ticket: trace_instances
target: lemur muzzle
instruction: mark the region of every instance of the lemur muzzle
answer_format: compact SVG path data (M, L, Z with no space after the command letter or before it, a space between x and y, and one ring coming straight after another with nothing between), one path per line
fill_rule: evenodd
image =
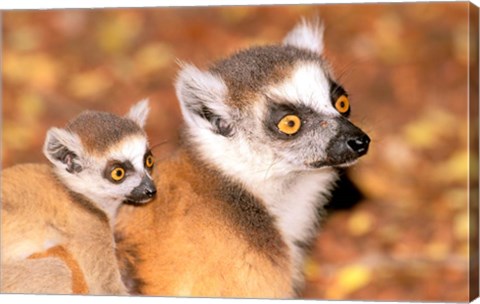
M146 202L153 198L157 192L155 184L149 176L145 175L139 185L133 189L129 196L127 197L129 201L136 202Z

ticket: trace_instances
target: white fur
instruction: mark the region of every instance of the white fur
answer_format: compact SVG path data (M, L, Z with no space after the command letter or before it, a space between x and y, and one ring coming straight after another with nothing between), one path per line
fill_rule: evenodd
M275 96L280 96L292 102L297 101L321 113L333 116L339 116L340 114L334 108L331 103L330 96L330 89L328 81L324 71L317 65L302 63L297 65L292 73L292 75L283 82L269 89L269 94Z
M127 113L125 117L130 119L137 123L142 129L145 125L150 108L149 105L149 100L147 99L143 99L131 107L128 113Z
M80 138L77 135L63 129L53 127L48 130L45 141L43 147L43 152L47 159L51 162L58 168L60 168L64 171L68 166L50 155L55 154L56 151L49 151L49 145L54 144L59 144L58 149L62 146L68 147L71 151L80 156L83 152L82 145Z
M256 185L250 184L250 189L265 201L268 210L277 218L277 225L287 245L289 246L295 269L299 271L303 262L303 251L294 245L295 240L306 241L316 232L314 228L317 220L317 208L323 206L328 200L321 195L328 195L336 178L334 171L329 168L325 168L320 170L298 173L291 173L281 178L267 180L260 182ZM294 274L297 278L301 277L301 272Z
M52 228L53 229L49 229L48 234L49 238L44 240L42 244L42 239L18 238L14 240L11 240L13 245L8 246L8 250L3 245L1 252L1 258L2 262L9 261L17 261L26 259L34 253L39 252L45 251L57 245L62 241L62 237L58 231Z
M307 22L304 18L292 31L291 30L283 40L284 45L290 45L299 48L306 49L319 54L322 54L324 46L323 40L324 26L318 22L312 23Z
M198 127L210 127L209 123L196 115L192 115L187 108L188 107L198 110L200 110L201 105L203 104L216 114L227 118L229 117L228 108L224 105L223 101L227 94L228 90L226 85L221 78L209 72L200 70L196 67L188 64L183 64L175 85L177 95L179 99L182 113L186 122L191 125L195 125Z
M113 147L107 152L108 158L122 161L129 160L135 168L136 170L140 172L144 171L144 160L143 160L148 144L147 138L143 136L132 136L126 138L121 141L121 143Z
M8 247L8 250L2 246L1 251L1 259L2 263L9 261L17 261L27 259L28 257L36 252L40 252L46 249L43 245L37 241L25 239L18 239L12 245Z
M106 213L113 226L116 213L118 208L125 199L125 196L130 193L132 189L139 185L144 172L143 159L147 146L147 139L143 136L132 136L124 139L117 145L111 148L105 155L99 156L92 156L91 160L85 159L93 164L101 164L101 166L92 166L97 168L92 172L84 172L85 170L77 174L72 174L61 168L55 167L57 173L68 188L75 192L83 194ZM123 182L117 185L113 184L102 177L106 159L114 159L120 161L129 160L140 174L136 174L132 176L127 176Z

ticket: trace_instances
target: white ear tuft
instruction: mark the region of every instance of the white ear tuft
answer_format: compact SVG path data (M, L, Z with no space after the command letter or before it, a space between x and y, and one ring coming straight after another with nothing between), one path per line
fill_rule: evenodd
M180 102L181 109L185 120L189 125L194 125L197 127L211 127L209 117L205 117L205 111L209 111L213 115L219 116L226 119L229 118L228 111L228 107L224 102L228 92L227 86L221 78L207 71L203 71L190 64L185 64L181 63L181 70L175 84L177 96Z
M309 22L302 18L301 22L296 25L293 30L290 31L283 40L283 44L293 46L298 48L305 49L312 51L320 55L323 51L324 46L323 41L324 25L317 19L312 22Z
M149 104L149 100L147 99L143 99L131 107L129 111L126 115L125 117L130 119L137 123L142 129L145 126L146 120L150 109Z
M80 157L83 150L80 138L75 134L63 129L57 128L50 128L47 133L43 148L43 152L47 159L59 169L64 169L70 173L79 172L82 170L82 166L80 162Z

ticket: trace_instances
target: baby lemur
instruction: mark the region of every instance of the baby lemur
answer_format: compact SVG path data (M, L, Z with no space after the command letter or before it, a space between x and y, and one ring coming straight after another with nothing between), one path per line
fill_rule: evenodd
M172 157L157 164L153 179L161 192L153 202L143 208L121 207L116 229L122 274L134 293L150 295L226 297L254 297L285 298L297 296L303 284L302 268L306 251L315 237L323 209L337 178L336 168L350 165L367 152L371 140L365 133L349 121L350 107L347 91L337 81L323 55L323 27L303 21L286 36L281 44L252 47L217 62L205 71L188 64L183 64L175 85L185 123L178 152Z
M65 128L51 128L47 134L43 150L52 166L44 164L21 164L3 170L1 178L2 209L1 234L1 291L25 293L70 293L69 284L65 279L68 269L61 260L53 258L29 259L31 255L60 245L65 250L71 254L83 273L90 294L127 294L127 290L121 279L116 257L112 228L114 224L117 210L124 201L140 204L149 202L156 195L156 188L150 174L155 163L143 128L149 111L148 101L144 100L133 106L124 118L107 112L85 111L67 124Z

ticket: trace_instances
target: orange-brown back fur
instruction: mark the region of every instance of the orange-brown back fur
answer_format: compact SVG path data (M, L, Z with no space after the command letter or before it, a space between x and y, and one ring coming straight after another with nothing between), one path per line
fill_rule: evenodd
M8 267L10 278L2 277L2 289L6 288L3 281L7 282L17 290L22 292L22 283L25 288L24 294L31 290L41 293L50 293L50 290L56 290L56 284L65 284L64 280L72 280L71 276L55 276L55 279L63 282L51 282L48 287L44 282L40 282L42 287L28 286L34 283L14 278L25 278L29 273L24 273L25 265L33 265L33 261L27 262L29 256L61 245L73 255L72 259L83 266L90 292L116 294L125 293L124 287L121 283L114 254L113 242L111 229L106 215L92 204L71 192L62 184L58 180L50 166L42 164L23 164L2 170L2 219L1 223L2 243L2 267ZM75 268L71 261L65 259L67 266L74 272ZM102 286L96 280L102 280L109 286ZM51 252L44 256L57 257ZM115 279L115 270L119 275ZM38 265L43 265L40 258ZM76 273L72 279L78 278ZM26 262L22 267L21 262ZM42 266L41 271L46 269Z
M117 245L124 281L137 293L148 295L181 296L233 297L267 297L284 298L293 296L289 259L286 255L285 245L273 226L272 220L258 203L237 189L215 171L203 165L185 151L181 151L175 157L157 164L155 178L159 193L157 199L148 205L137 208L125 206L121 210L117 227ZM228 200L229 195L237 196L237 200Z

